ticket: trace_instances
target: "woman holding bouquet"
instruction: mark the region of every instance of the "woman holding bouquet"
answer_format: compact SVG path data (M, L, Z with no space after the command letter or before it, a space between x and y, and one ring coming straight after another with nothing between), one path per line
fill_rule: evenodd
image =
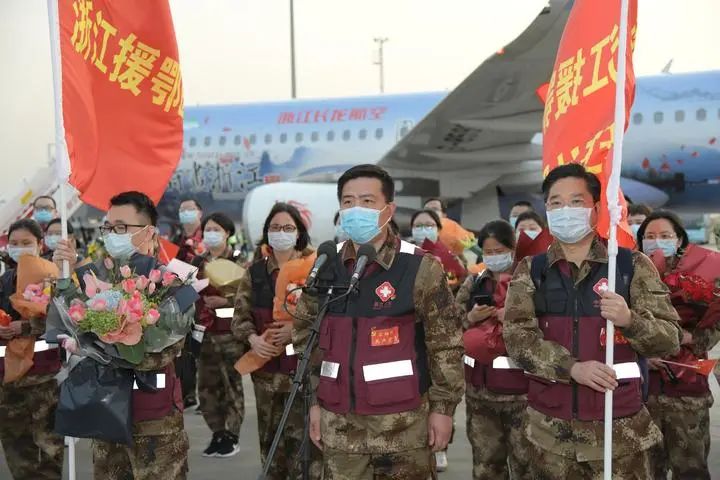
M467 432L473 453L473 480L525 479L529 477L522 425L522 421L527 405L528 382L522 370L505 368L495 368L493 361L499 356L506 355L502 338L502 327L505 297L514 266L515 232L509 223L502 220L487 223L479 233L478 244L482 249L484 263L487 269L474 276L468 277L458 292L456 302L465 312L463 323L464 330L466 378Z
M666 211L655 211L648 216L638 230L638 243L644 253L650 256L671 292L671 300L681 319L682 335L680 352L672 357L661 359L650 359L650 380L647 407L663 434L663 443L654 449L653 458L656 478L666 479L668 470L672 471L673 478L699 480L710 479L707 461L710 446L709 413L713 400L708 383L708 378L693 367L699 359L706 359L708 353L720 339L720 299L714 282L720 273L720 255L689 243L687 234L676 214Z
M36 315L25 319L18 310L23 310L16 304L18 273L16 268L6 271L0 280L0 373L5 378L0 388L0 437L10 471L16 480L61 479L64 449L63 438L53 433L53 419L58 399L58 389L54 376L60 369L61 362L58 347L50 348L44 341L34 341L45 332L45 315ZM39 224L32 220L23 219L10 226L8 253L17 264L23 256L38 257L41 249L42 231ZM33 354L31 368L10 381L12 341L27 340ZM38 304L46 311L49 298ZM52 269L58 272L51 263L36 259Z
M244 416L244 398L242 377L233 367L235 362L243 353L243 344L232 335L229 318L219 318L216 314L216 309L233 306L234 299L225 295L218 289L210 285L203 290L201 298L196 304L196 325L195 339L201 338L200 352L198 366L198 391L203 416L213 435L211 442L202 455L206 457L231 457L239 451L239 435ZM206 251L193 259L192 263L200 268L199 278L206 278L205 267L215 261L220 260L238 261L228 243L228 239L236 233L233 221L223 213L213 213L203 219L200 226Z
M249 345L252 354L261 361L261 367L252 373L257 406L259 438L262 462L266 463L269 450L279 423L291 385L291 373L296 369L297 359L291 346L292 321L279 321L273 314L276 282L280 271L288 263L311 255L313 251L309 248L310 236L298 210L288 203L275 203L264 223L262 240L249 269L249 275L243 278L237 292L232 329L237 338ZM305 422L302 397L298 397L294 404L280 444L271 466L268 478L272 480L301 478L301 456L298 455L302 441ZM312 478L320 478L319 450L309 441L305 448L312 448L310 457L313 461L310 470Z

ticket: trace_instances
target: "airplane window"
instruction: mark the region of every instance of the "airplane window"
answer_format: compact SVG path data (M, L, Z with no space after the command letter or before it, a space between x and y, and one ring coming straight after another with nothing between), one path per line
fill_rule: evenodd
M197 141L196 137L191 137L189 141L189 145L190 147L194 147L196 145Z
M344 130L342 137L344 141L346 141L350 140L351 134L350 130Z
M335 133L336 132L332 131L333 130L327 132L327 141L330 142L334 141Z
M698 109L696 113L696 119L699 121L705 121L707 117L707 112L706 110L701 108L702 109Z
M375 138L379 140L383 138L383 136L384 132L382 128L377 128L375 132Z
M658 124L662 123L664 119L664 115L663 112L655 112L654 115L654 123Z
M365 140L367 137L367 130L365 129L361 129L358 134L358 138L361 140Z
M257 140L257 138L255 134L251 134L249 138L249 142L251 145L255 145Z
M287 139L287 135L286 133L282 133L280 136L280 143L286 143Z
M235 135L233 143L235 144L233 145L240 145L242 142L242 136L240 135Z
M317 132L312 132L311 137L311 141L313 142L317 142L319 139L319 133Z
M685 112L682 110L677 110L675 113L675 121L678 122L683 122L685 118Z
M220 146L224 146L226 143L226 136L222 136L220 137L219 138L219 144Z
M643 118L643 117L642 113L637 113L633 115L633 123L637 125L642 124Z
M211 138L210 136L206 136L204 139L204 145L207 147L211 145Z
M272 143L272 135L270 134L266 134L264 138L264 140L265 144L269 144Z
M303 134L302 132L298 132L297 134L296 132L295 139L296 143L301 143L303 140Z

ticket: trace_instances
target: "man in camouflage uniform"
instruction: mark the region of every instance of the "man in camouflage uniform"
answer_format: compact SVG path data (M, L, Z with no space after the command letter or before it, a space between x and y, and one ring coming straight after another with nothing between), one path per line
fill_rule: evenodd
M441 265L432 257L399 240L387 226L395 210L393 180L385 171L373 165L361 165L346 171L337 184L341 207L341 223L351 239L344 244L333 267L336 274L335 283L345 284L354 265L359 244L368 243L375 247L377 255L360 280L358 293L331 306L321 328L318 354L311 362L317 404L311 408L311 438L323 451L325 480L366 480L375 479L416 480L435 478L433 452L446 448L452 429L452 417L463 391L462 351L460 318ZM298 305L293 338L296 349L303 350L318 307L317 299L303 294Z
M648 449L661 441L661 434L642 402L641 379L633 378L617 382L615 371L603 363L605 355L604 319L612 320L619 329L615 339L615 363L638 360L638 356L655 357L674 353L679 348L680 334L677 314L670 303L667 290L650 260L641 253L620 249L618 258L618 293L607 292L607 246L593 231L599 209L600 185L596 177L577 165L565 165L552 170L543 184L550 230L556 238L546 255L522 261L515 271L505 305L504 338L508 352L515 362L530 374L526 434L531 444L531 470L535 479L574 478L601 479L603 474L603 396L607 389L614 390L613 431L613 479L652 478ZM630 272L626 275L624 264L629 264Z

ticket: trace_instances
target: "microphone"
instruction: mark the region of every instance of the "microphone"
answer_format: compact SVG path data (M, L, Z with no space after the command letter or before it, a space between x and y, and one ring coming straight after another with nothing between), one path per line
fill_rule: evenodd
M320 245L317 251L317 257L311 270L307 278L306 285L306 289L312 289L315 285L318 276L325 265L334 263L337 253L337 245L332 241L326 241Z
M375 248L369 244L363 244L358 248L356 265L349 284L349 291L353 291L357 285L368 264L372 263L375 259L377 255Z

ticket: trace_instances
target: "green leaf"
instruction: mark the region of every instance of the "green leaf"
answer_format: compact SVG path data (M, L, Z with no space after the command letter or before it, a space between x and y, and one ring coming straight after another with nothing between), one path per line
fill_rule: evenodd
M165 330L154 325L146 327L143 331L143 337L144 343L149 350L154 351L159 351L165 347L166 347L169 340L169 333Z
M119 343L116 344L118 351L123 358L130 363L135 364L140 364L144 358L145 350L145 343L142 341L135 345L130 346Z

